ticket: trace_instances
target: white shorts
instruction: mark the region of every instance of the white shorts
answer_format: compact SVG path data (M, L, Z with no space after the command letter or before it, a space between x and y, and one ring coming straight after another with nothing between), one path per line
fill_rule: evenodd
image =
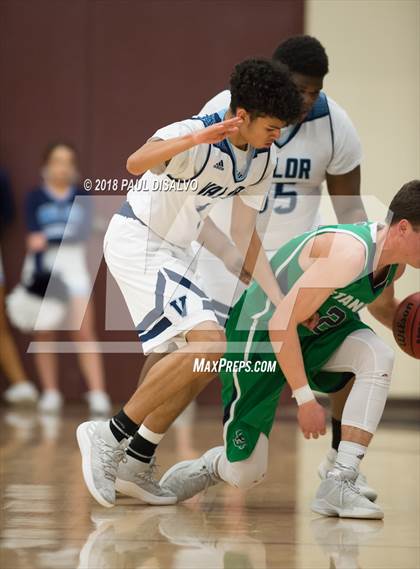
M186 344L185 334L204 321L217 321L211 302L198 285L192 269L193 256L191 251L185 250L163 240L136 218L131 217L132 211L130 217L117 213L111 220L104 241L104 256L109 269L120 288L137 331L144 353L168 351L173 343L178 347Z
M59 246L50 245L43 255L42 262L43 268L50 271L55 275L60 276L67 287L70 297L86 297L90 295L92 287L91 280L86 261L86 251L84 243L64 243ZM35 261L33 254L27 254L24 261L22 272L22 278L23 282L28 282L34 271Z
M224 326L230 309L238 300L247 287L238 277L229 271L221 260L203 247L199 251L197 246L197 258L196 269L198 282L208 296L211 298L219 323ZM265 251L269 260L278 251Z

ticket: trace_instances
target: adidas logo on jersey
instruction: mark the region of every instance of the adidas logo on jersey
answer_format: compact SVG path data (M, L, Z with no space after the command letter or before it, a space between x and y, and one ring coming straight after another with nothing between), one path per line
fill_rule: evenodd
M215 164L214 167L215 168L223 171L224 169L224 167L223 160L221 160Z

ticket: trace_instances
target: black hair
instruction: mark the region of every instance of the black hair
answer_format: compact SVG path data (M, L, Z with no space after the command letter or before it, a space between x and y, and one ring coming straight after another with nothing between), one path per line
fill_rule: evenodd
M420 229L420 180L413 180L403 185L396 195L393 198L389 207L389 221L390 225L394 225L403 219L405 219L410 222L413 227Z
M287 123L296 122L302 113L302 100L297 88L294 84L286 67L280 63L265 59L248 59L236 65L230 79L231 103L231 108L234 113L239 106L251 114L252 119L261 116L275 117Z
M51 143L45 148L41 159L41 163L44 167L48 162L52 154L56 149L60 147L64 147L73 152L76 161L77 163L78 157L78 153L74 145L70 143L62 141L56 141Z
M314 37L307 35L292 36L286 40L277 47L273 54L273 60L278 61L286 65L291 73L298 73L312 77L323 77L329 72L328 63L328 57L324 48L320 42Z

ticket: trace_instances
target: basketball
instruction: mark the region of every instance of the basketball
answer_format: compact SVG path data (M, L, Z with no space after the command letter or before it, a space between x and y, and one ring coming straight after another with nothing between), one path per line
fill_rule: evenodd
M399 305L396 312L393 323L393 331L394 337L397 343L402 350L409 355L420 360L420 291L412 294L402 301Z

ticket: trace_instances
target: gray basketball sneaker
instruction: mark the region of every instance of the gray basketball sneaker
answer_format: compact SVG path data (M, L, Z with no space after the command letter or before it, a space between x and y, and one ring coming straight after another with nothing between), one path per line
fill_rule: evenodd
M150 463L144 463L126 455L120 463L118 469L115 487L117 491L123 494L140 500L148 504L155 505L168 505L177 503L177 496L168 489L162 488L154 476L156 467L154 457Z
M369 486L366 476L362 473L360 471L355 481L355 485L359 488L361 494L366 497L370 500L374 502L377 498L378 494L377 494L376 490ZM324 459L318 467L318 474L322 481L326 478L328 472L334 468L334 466L337 454L337 451L333 449L329 449L328 453Z
M200 458L193 460L184 461L176 464L167 471L160 480L160 486L170 491L176 495L178 503L190 498L202 491L216 484L221 481L214 469L214 461L225 449L221 446L210 449Z
M108 422L96 421L83 422L77 429L76 434L82 457L82 467L84 479L88 489L97 502L106 507L112 507L115 502L115 483L118 466L120 462L125 456L124 449L126 442L118 443L109 428Z
M312 504L312 511L327 516L334 516L342 518L383 519L384 513L380 507L361 494L355 483L357 476L357 472L351 469L340 469L334 468L332 471L328 472L327 476L320 484L315 499Z

